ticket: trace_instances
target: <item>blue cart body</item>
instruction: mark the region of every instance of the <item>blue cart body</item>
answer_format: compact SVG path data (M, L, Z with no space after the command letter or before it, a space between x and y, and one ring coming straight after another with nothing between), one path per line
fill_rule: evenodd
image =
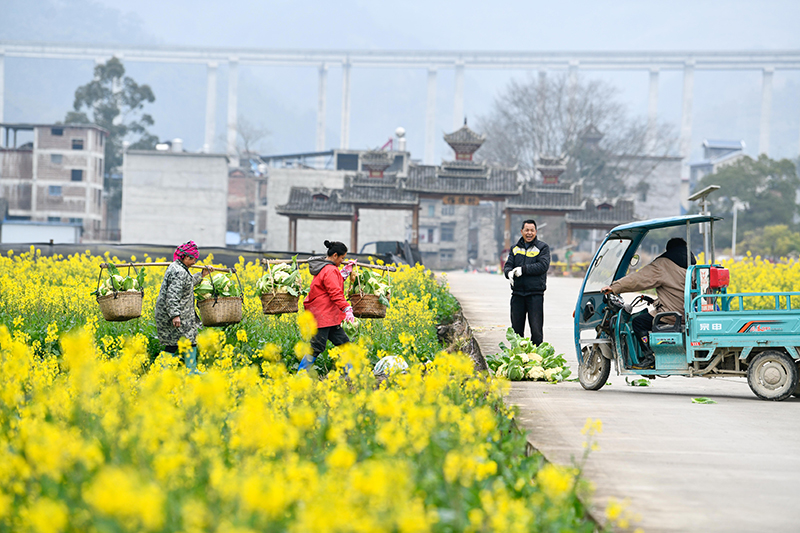
M719 264L692 265L687 269L684 299L685 323L682 319L674 326L656 326L649 336L649 343L655 357L655 368L631 369L639 360L641 350L630 323L635 314L631 309L623 308L612 312L599 289L628 274L628 269L638 256L636 252L646 234L653 229L712 222L718 219L709 215L689 215L632 223L616 227L609 233L596 253L584 279L574 313L574 338L579 365L604 363L602 357L614 362L618 374L657 376L681 375L693 377L745 376L756 395L765 399L783 399L796 391L798 380L797 364L800 359L800 292L727 294L727 284L718 287L708 282L713 270L724 271Z

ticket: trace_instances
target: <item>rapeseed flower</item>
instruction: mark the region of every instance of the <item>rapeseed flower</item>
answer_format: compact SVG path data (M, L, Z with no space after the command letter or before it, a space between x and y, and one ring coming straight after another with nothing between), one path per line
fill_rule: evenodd
M385 320L363 320L358 341L328 351L333 368L323 380L295 374L297 351L305 355L314 330L307 314L264 316L253 287L263 269L240 258L236 268L244 287L244 320L229 329L204 328L197 340L205 374L189 376L178 357L161 352L150 321L157 290L145 290L142 318L118 324L103 321L91 293L100 262L118 260L86 253L63 258L46 257L35 250L0 256L0 472L0 529L55 531L187 531L254 532L269 529L292 531L429 531L435 528L514 531L560 523L563 529L591 531L576 519L569 489L561 499L545 497L545 489L561 492L558 475L535 474L539 459L525 455L525 438L513 425L514 410L502 402L507 383L477 374L469 357L442 352L436 336L437 317L454 304L444 288L422 266L401 266L393 276L394 294ZM371 370L377 358L407 355L409 370L392 373L378 387ZM165 267L148 268L148 280L159 279ZM181 354L192 348L185 339L178 348ZM306 266L300 270L306 285L311 278ZM336 506L324 504L335 494Z

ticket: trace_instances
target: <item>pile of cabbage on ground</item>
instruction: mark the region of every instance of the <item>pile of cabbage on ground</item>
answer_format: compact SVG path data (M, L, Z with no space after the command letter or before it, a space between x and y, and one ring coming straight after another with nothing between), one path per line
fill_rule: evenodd
M498 377L504 377L512 381L533 380L549 381L555 383L564 380L570 376L571 372L562 354L556 354L553 346L546 342L538 346L532 344L530 340L521 337L514 332L512 328L508 328L506 336L510 346L500 343L501 353L486 356L487 364L492 372Z

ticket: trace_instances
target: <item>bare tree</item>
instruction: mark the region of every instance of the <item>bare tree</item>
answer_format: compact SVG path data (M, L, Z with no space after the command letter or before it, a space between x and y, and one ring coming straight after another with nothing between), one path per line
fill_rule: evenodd
M262 148L262 141L272 133L267 129L259 125L254 124L241 115L238 118L237 130L239 141L237 144L237 149L240 159L244 158L248 158Z
M659 158L674 153L676 142L669 126L658 125L654 135L648 135L647 121L629 118L625 107L616 100L617 89L606 82L562 75L539 76L526 82L512 81L507 88L496 100L491 113L479 119L478 129L487 134L487 140L480 153L483 159L507 165L518 165L523 174L534 175L536 158L540 156L568 156L568 167L564 180L583 180L586 193L598 196L620 195L627 191L626 180L633 175L638 181L633 188L647 187L646 180L659 163Z

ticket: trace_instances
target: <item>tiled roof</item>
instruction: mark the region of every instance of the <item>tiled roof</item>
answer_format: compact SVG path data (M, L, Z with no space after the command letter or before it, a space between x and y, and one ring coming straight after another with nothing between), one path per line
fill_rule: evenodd
M384 169L389 167L394 161L394 157L388 152L380 150L371 150L361 154L361 163L363 168L372 169Z
M384 173L382 177L369 176L365 171L353 174L349 174L345 176L345 187L373 187L396 188L405 188L404 179L398 177L397 173Z
M345 218L354 214L354 209L352 204L340 201L341 190L319 189L314 189L299 187L291 187L290 196L288 203L276 207L276 212L281 215L289 216L328 217L334 217Z
M506 206L512 209L536 209L566 211L578 211L582 209L583 197L581 184L559 184L547 185L539 183L535 184L528 184L524 187L522 192L519 196L508 198Z
M483 144L486 138L486 135L479 135L465 124L459 129L452 133L444 135L444 140L450 145L456 144L477 145L478 147Z
M473 177L451 177L446 173L442 175L439 167L427 165L410 165L406 182L406 189L417 193L460 194L470 194L494 196L504 196L515 195L519 193L519 185L517 181L517 170L495 167L486 167L488 171L488 177L477 179Z
M469 178L486 179L489 175L489 170L486 165L468 160L461 160L459 161L448 161L443 163L437 172L438 178Z
M632 200L626 199L616 199L603 201L592 199L586 199L584 209L580 211L566 214L566 222L575 225L600 225L604 227L613 227L617 225L628 223L637 219L634 216L634 204ZM603 208L598 206L611 206Z
M340 201L355 204L375 204L389 206L414 206L418 204L418 195L414 192L404 189L404 181L392 175L381 177L366 177L361 174L346 177L344 189L340 191L339 196Z

